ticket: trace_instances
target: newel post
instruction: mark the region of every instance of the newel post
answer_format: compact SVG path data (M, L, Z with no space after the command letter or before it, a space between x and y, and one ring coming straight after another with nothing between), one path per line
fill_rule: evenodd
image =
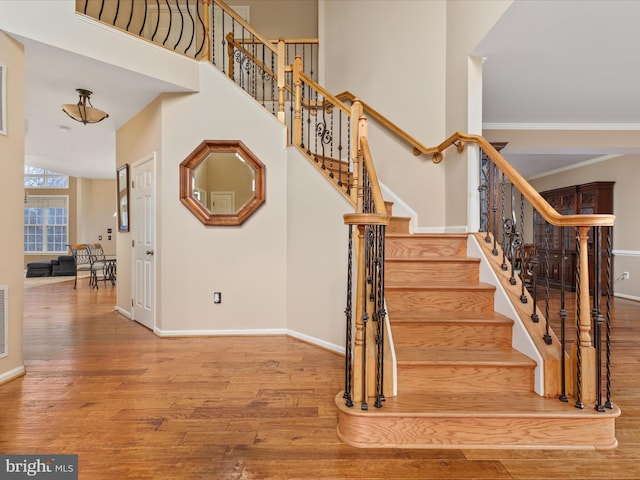
M298 146L302 144L302 119L301 115L302 109L302 80L300 75L303 70L303 64L301 56L297 55L293 63L294 100L293 125L293 144Z
M200 56L200 60L212 61L211 54L210 26L210 0L202 0L203 10L203 18L204 40L204 45Z
M578 328L578 344L573 346L572 356L577 375L575 379L577 383L577 390L580 394L578 400L579 404L596 402L596 353L592 338L591 310L590 299L588 245L588 237L589 227L578 227L577 232L579 247L579 291L577 296Z
M229 32L226 36L227 43L228 65L229 70L228 75L230 79L234 80L234 40L233 33Z

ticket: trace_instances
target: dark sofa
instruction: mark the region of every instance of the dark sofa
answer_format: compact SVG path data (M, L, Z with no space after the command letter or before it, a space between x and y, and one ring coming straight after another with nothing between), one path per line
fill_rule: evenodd
M76 268L73 256L67 255L63 255L55 259L38 262L34 262L27 264L26 278L35 277L62 276L74 276Z
M74 259L73 255L62 255L57 258L50 261L51 262L52 276L74 276L76 271Z

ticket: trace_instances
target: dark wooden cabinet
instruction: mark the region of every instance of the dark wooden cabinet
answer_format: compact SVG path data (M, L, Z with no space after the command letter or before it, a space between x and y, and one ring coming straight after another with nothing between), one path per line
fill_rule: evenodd
M561 287L563 269L565 288L574 291L576 286L575 271L577 259L576 228L561 228L548 225L536 211L534 217L534 240L538 248L539 255L538 262L538 276L543 279L546 272L545 246L548 242L548 273L550 285L556 287ZM576 214L613 213L613 192L614 182L593 182L587 184L577 185L541 192L542 196L561 214ZM602 228L602 275L600 280L602 291L606 291L606 253L608 237L611 233L609 228ZM588 244L590 286L593 286L594 278L593 274L594 270L594 232L590 229ZM564 265L562 253L564 248Z

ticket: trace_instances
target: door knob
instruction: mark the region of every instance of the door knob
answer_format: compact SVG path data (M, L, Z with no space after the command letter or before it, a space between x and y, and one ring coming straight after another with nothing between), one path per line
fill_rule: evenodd
M146 255L154 255L154 251L152 250L147 250L146 253Z

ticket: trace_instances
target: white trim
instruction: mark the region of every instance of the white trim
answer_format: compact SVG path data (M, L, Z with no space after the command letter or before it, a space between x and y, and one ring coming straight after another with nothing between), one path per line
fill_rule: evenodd
M408 217L411 219L409 223L409 232L412 233L418 228L418 213L413 209L393 191L379 180L381 191L385 200L393 202L393 210L394 216Z
M636 250L613 250L613 252L612 252L614 256L620 256L629 257L640 256L640 251Z
M414 233L418 234L421 233L445 233L445 227L416 227Z
M594 164L613 159L624 155L622 154L612 154L601 156L581 162L570 165L556 169L547 171L546 172L527 177L527 180L531 180L544 177L555 174Z
M620 293L614 293L614 297L617 297L632 300L636 301L640 301L640 297L626 294Z
M469 233L469 229L467 225L462 225L460 226L449 226L445 227L445 233L461 233L459 234Z
M7 68L5 64L0 63L0 134L7 135L7 119L6 96L6 72Z
M131 320L133 320L133 316L132 312L129 311L121 308L122 307L116 306L114 307L114 311L115 311L120 314Z
M286 329L285 333L289 336L303 341L323 348L334 352L344 356L346 351L345 347L333 344L301 333L293 330Z
M19 377L25 374L26 372L24 365L21 365L0 375L0 385L14 379Z
M289 329L273 329L221 330L163 330L159 328L154 328L154 333L160 337L166 338L173 337L202 336L209 336L213 337L226 336L243 336L260 335L264 336L283 335L289 336L323 348L332 351L341 355L345 355L345 347L333 344L317 338Z
M9 343L8 339L9 335L9 309L8 305L9 301L9 285L0 285L0 291L3 295L3 299L0 312L0 321L3 323L0 325L3 335L3 341L0 345L0 358L8 357Z
M552 130L581 131L585 130L592 131L629 131L640 130L640 124L634 123L544 123L488 123L483 123L483 130Z

